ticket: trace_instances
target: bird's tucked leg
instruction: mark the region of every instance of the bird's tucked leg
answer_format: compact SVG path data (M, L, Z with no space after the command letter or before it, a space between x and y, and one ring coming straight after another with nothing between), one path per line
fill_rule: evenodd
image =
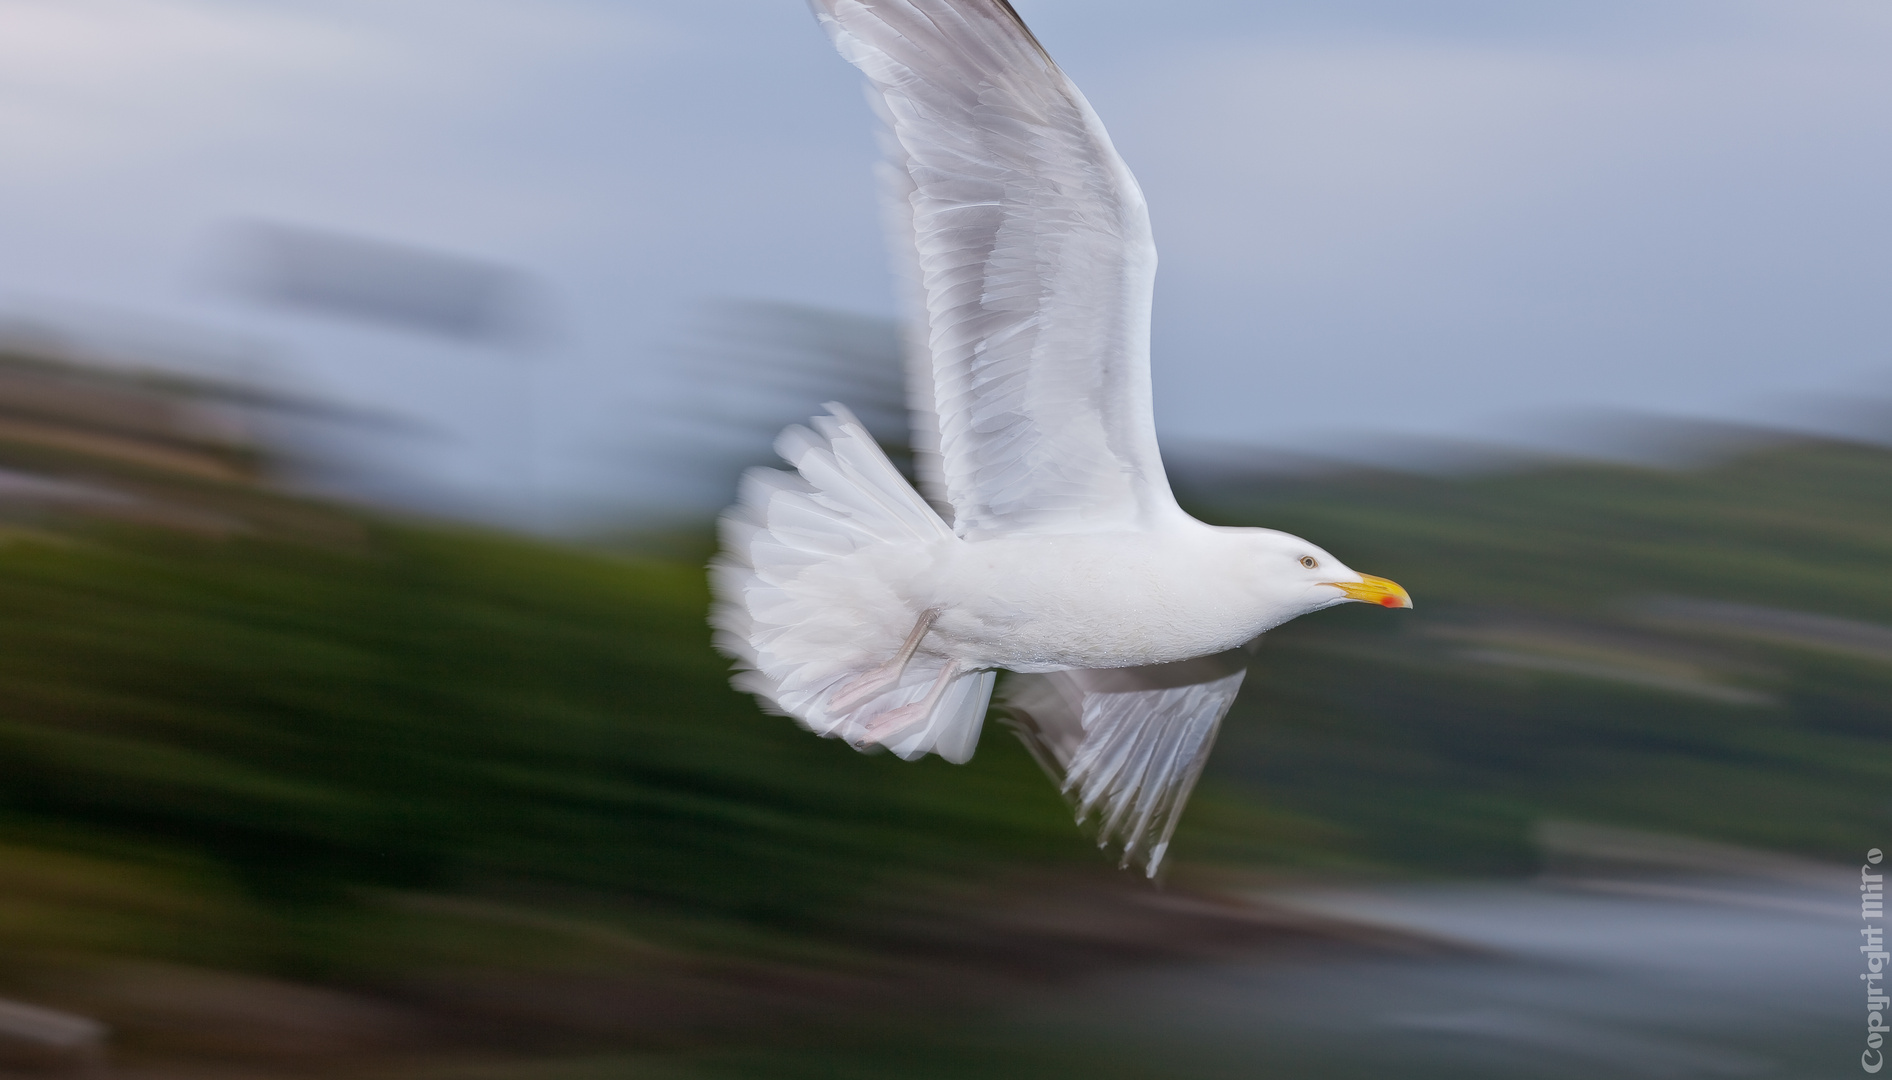
M943 666L924 698L917 702L894 709L875 717L865 728L862 740L864 744L880 743L912 724L923 721L934 711L955 678L962 673L963 667L956 661L948 661Z
M937 617L937 610L929 609L922 612L910 633L894 656L884 664L847 682L830 698L829 707L838 711L844 711L872 698L898 684L921 642Z

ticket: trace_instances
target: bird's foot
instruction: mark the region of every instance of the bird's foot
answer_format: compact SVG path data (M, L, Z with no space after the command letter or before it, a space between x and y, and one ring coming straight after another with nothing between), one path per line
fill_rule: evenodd
M926 721L938 706L953 681L961 673L961 666L956 662L948 661L940 670L927 694L919 701L884 712L870 720L864 728L861 737L863 745L881 743L916 723Z
M849 681L838 689L829 699L830 708L844 712L875 697L898 684L916 651L938 614L934 609L922 612L908 636L894 656L884 664Z
M862 740L866 745L880 743L917 722L924 720L931 711L929 702L921 701L894 709L881 714L868 723L863 731Z
M904 672L905 664L889 662L850 680L842 686L830 697L829 707L839 712L844 712L875 697L898 684Z

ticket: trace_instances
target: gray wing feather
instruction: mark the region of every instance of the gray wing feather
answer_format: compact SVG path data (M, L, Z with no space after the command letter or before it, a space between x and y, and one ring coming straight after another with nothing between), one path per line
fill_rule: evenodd
M911 174L900 164L905 158L894 135L894 119L881 95L870 92L868 101L882 121L880 135L883 158L877 169L884 217L884 227L901 292L903 321L903 358L909 425L908 445L912 455L918 489L944 521L955 519L943 469L939 415L934 400L935 389L928 328L927 299L915 247L912 200L917 189Z
M1141 864L1147 876L1156 876L1184 807L1208 757L1221 721L1238 694L1251 654L1246 648L1184 662L1133 668L1067 671L1010 677L1001 703L1008 723L1075 805L1079 823L1095 820L1099 845L1121 849L1122 865Z
M932 413L934 428L917 436L922 476L952 504L955 531L969 539L1015 531L1069 532L1136 526L1177 510L1158 456L1150 397L1149 321L1156 257L1143 196L1088 104L1003 0L813 0L818 15L844 56L864 72L886 129L890 193L907 204L892 215L897 244L916 253L927 365L912 392L917 422Z

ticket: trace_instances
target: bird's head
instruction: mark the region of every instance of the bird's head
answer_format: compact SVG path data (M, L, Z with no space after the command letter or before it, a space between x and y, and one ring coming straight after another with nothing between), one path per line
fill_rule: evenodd
M1271 606L1281 613L1283 622L1306 613L1348 602L1361 602L1389 608L1413 608L1413 601L1405 589L1391 580L1357 572L1325 550L1297 536L1272 530L1247 530L1246 560L1255 586L1260 589Z

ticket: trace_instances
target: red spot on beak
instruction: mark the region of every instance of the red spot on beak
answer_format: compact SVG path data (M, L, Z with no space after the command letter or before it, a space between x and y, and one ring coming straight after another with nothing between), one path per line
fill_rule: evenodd
M1383 595L1379 600L1379 604L1384 607L1392 608L1401 606L1399 600L1396 596L1390 595Z

